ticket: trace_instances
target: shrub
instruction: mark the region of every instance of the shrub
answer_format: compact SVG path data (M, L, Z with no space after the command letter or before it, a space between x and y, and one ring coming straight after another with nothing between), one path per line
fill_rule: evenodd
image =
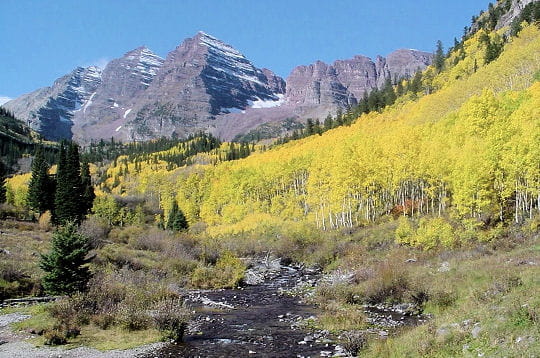
M78 232L89 239L90 246L93 248L98 248L103 246L105 242L110 231L110 227L105 220L99 217L95 216L90 216L84 221L83 221L79 227Z
M403 268L395 263L385 262L378 266L374 278L363 284L366 285L365 296L367 302L371 304L382 303L382 302L393 303L402 302L408 289L410 288L410 283L408 275L403 269Z
M203 288L233 288L238 286L243 279L246 267L241 260L229 253L224 253L217 261L215 266L199 266L193 271L191 279L191 284L196 287Z
M50 211L45 211L39 218L39 228L44 231L49 231L52 227L52 216Z
M430 299L432 303L441 309L444 309L449 307L453 305L456 301L458 297L456 292L452 291L442 290L440 291L436 291L432 294Z
M160 301L156 304L153 318L155 326L163 335L163 339L171 340L175 342L180 342L182 339L187 326L192 314L181 298L176 297L172 297Z
M150 325L151 321L146 309L144 300L135 293L130 293L118 306L117 320L121 327L127 330L132 331L140 330L148 328Z
M352 356L357 356L360 351L364 349L367 345L367 339L364 331L358 331L348 331L343 334L344 341L343 343L343 347L347 353Z
M77 337L80 333L80 325L87 323L85 312L82 308L82 300L81 296L76 296L60 300L47 307L49 314L55 321L52 328L44 331L45 344L50 345L59 345L67 343L68 339Z
M397 243L407 244L412 245L414 244L414 230L408 218L404 216L400 216L398 220L398 226L395 232L395 239Z
M456 242L452 226L442 218L435 218L431 219L421 218L414 240L414 245L422 247L425 251L439 246L448 247L452 247Z

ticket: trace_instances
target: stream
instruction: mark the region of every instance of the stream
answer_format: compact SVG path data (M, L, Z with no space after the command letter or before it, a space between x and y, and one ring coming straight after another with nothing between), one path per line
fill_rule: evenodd
M325 357L348 356L329 331L313 331L305 327L305 321L316 318L316 307L303 303L301 297L283 293L296 288L315 285L320 276L320 272L298 267L283 266L275 262L264 271L258 270L248 281L252 283L240 289L210 290L189 291L186 300L196 310L195 320L191 323L182 343L168 345L143 357L147 358L176 357L271 357L275 358L286 357ZM380 311L376 313L386 317L384 312ZM404 318L392 317L399 320Z

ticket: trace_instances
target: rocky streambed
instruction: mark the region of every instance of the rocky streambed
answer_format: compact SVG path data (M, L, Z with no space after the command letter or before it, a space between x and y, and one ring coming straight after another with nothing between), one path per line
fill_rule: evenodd
M228 357L324 357L347 356L346 350L338 344L338 337L334 337L327 331L309 329L309 322L316 319L317 312L315 307L306 303L301 295L290 294L315 286L321 277L320 271L297 266L280 265L279 260L268 260L256 262L246 275L246 286L240 289L188 291L186 299L196 312L196 318L190 325L183 343L168 345L144 357ZM358 306L367 312L371 322L383 328L370 331L384 337L389 333L384 327L390 329L403 325L412 325L421 322L423 317L412 317L407 312L382 307Z

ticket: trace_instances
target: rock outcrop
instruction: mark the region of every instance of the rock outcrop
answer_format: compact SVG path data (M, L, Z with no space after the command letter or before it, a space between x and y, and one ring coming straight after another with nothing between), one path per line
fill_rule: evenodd
M119 132L125 123L133 105L137 98L148 88L162 65L164 60L145 47L140 47L126 53L123 57L110 61L102 72L101 82L81 109L74 114L73 119L74 124L73 131L76 140L86 140L96 138L110 138Z
M15 116L48 139L55 140L72 137L73 118L76 112L81 110L91 99L92 95L101 83L101 70L94 66L86 68L78 67L69 74L62 77L55 81L51 87L42 88L8 102L2 106L13 112Z
M322 118L338 109L354 106L365 93L384 85L386 80L411 76L416 70L424 68L431 63L431 54L413 50L399 50L384 58L379 56L374 61L362 55L328 64L318 61L312 65L295 67L286 81L268 69L258 69L242 54L231 46L200 31L193 37L187 39L163 59L145 47L139 47L110 62L103 71L95 67L79 68L56 81L54 86L38 90L7 103L6 107L49 139L73 138L81 142L112 137L123 140L144 140L164 136L184 136L199 131L207 131L226 139L231 139L240 134L245 134L261 125L287 120L303 120L309 117Z
M357 104L366 92L368 93L375 88L381 88L387 79L391 79L395 84L398 79L411 77L417 70L421 70L431 64L432 54L415 50L408 50L402 49L392 53L386 58L378 56L375 61L363 56L359 56L346 60L338 60L329 65L319 61L308 66L299 66L295 68L287 79L286 101L290 104L304 106L325 106L345 108Z

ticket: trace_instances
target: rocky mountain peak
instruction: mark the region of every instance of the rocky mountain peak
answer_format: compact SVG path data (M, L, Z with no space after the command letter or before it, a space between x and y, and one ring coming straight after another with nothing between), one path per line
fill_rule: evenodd
M53 86L39 90L11 102L6 106L48 138L74 138L80 141L114 137L124 140L143 140L175 134L181 136L203 130L218 134L228 139L269 121L278 121L286 119L322 118L338 109L355 105L364 93L383 85L385 80L406 77L430 64L432 55L414 50L398 50L384 58L379 56L374 60L358 55L350 59L334 61L331 65L318 60L310 65L296 67L285 81L268 69L259 69L239 51L232 46L207 33L199 32L181 43L163 59L145 46L140 46L109 62L103 71L97 67L79 68L57 80Z
M286 96L287 102L294 105L309 106L324 106L325 110L343 108L354 105L362 98L365 92L369 92L373 89L382 87L388 78L394 81L400 78L407 78L411 76L418 70L422 70L431 64L432 54L415 50L400 49L392 53L385 58L377 55L375 61L365 56L357 55L350 59L336 61L332 64L327 64L321 61L317 61L311 65L295 67L287 79L287 87Z

